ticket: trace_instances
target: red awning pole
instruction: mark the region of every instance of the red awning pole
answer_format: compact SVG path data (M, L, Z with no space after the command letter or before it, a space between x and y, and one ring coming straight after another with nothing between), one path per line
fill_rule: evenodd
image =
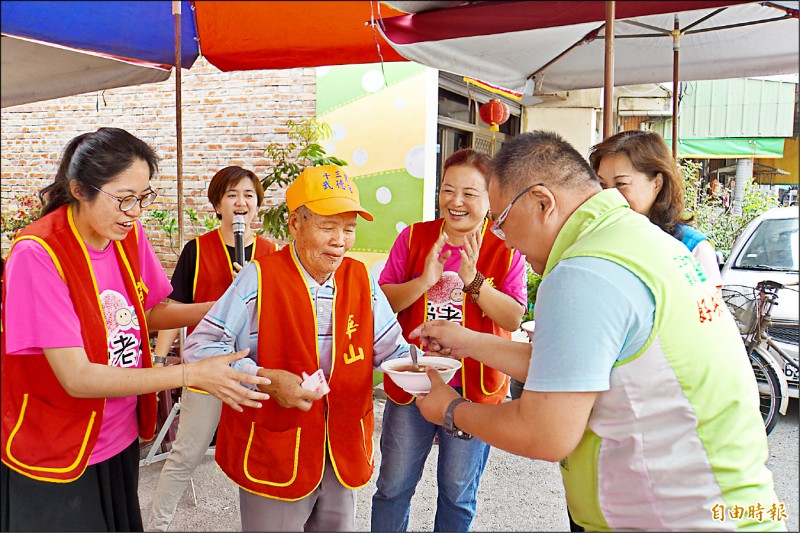
M182 115L181 90L181 1L172 1L172 10L174 17L175 47L175 71L176 93L176 122L177 172L176 176L177 182L176 192L177 196L178 242L178 249L182 250L184 242L183 214L184 210L182 176L183 172L182 157Z
M614 0L606 0L605 7L605 52L604 75L604 92L603 115L603 140L614 134L613 107L614 73L614 48L615 12L615 4Z

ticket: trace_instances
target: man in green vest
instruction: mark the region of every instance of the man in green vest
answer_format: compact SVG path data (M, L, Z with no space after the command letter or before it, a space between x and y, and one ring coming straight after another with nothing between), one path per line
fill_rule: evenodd
M572 146L552 132L525 133L506 143L493 161L489 191L491 212L496 214L492 231L526 256L534 270L543 275L535 306L536 326L531 346L475 332L446 321L429 321L410 335L421 335L429 350L457 357L471 357L525 382L522 398L499 405L473 404L457 396L432 373L433 391L417 403L426 419L474 435L495 447L536 459L560 462L570 514L578 528L596 531L624 529L659 530L737 529L785 530L786 507L776 497L771 473L766 467L767 441L757 402L757 386L734 320L685 246L630 209L623 196L615 189L603 190L590 166Z

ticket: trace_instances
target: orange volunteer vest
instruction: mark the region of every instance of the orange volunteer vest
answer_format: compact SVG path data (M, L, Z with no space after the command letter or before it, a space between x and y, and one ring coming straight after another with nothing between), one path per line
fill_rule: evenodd
M73 481L83 474L100 431L105 404L105 398L76 398L69 395L57 379L44 354L22 354L10 355L5 352L5 324L3 324L0 363L2 367L2 462L16 472L37 480L62 483ZM50 255L67 287L80 323L85 350L90 361L97 364L108 364L108 346L107 329L89 256L74 224L71 208L64 206L34 222L21 231L14 244L24 239L31 239L40 243ZM129 298L133 303L140 327L142 364L146 369L152 366L145 314L143 305L147 290L139 274L138 227L124 239L113 243ZM149 393L138 396L137 412L140 437L148 440L153 439L156 423L156 393Z
M293 501L307 497L320 483L325 462L326 446L338 480L346 487L354 489L364 486L370 479L373 469L372 439L374 420L372 397L373 344L372 290L365 264L346 257L334 274L333 335L333 357L329 383L331 392L315 403L308 412L280 407L274 400L265 401L261 409L246 408L240 413L223 404L217 439L216 461L230 479L247 491L274 499ZM317 319L305 278L290 249L290 245L275 253L255 260L259 270L258 314L259 318L258 364L263 367L281 369L300 375L304 371L309 374L320 368L317 340Z
M234 278L232 264L220 230L216 229L196 238L196 258L193 291L193 302L198 303L218 300L231 284ZM276 245L264 238L256 236L251 253L253 259L276 251ZM187 335L191 333L195 328L190 326L187 330ZM230 277L223 275L224 271L230 273Z
M500 403L505 399L510 381L508 376L471 358L464 358L462 362L462 395L474 402L496 404ZM482 241L477 268L486 277L486 282L497 288L502 287L511 266L512 251L488 229L491 222L486 220L482 230ZM412 224L409 239L409 251L406 271L405 282L410 281L423 273L426 256L440 235L445 221L441 218L433 221ZM490 333L510 339L510 332L496 325L465 292L462 305L463 315L462 325L472 330ZM427 319L427 293L407 308L398 313L398 321L402 327L404 336L408 339L409 333ZM384 388L387 395L395 404L406 405L413 401L414 397L395 384L389 375L384 375Z

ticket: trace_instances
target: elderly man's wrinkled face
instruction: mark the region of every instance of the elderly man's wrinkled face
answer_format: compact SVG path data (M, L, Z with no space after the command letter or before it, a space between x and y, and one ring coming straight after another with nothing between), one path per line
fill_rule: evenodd
M306 210L291 212L289 223L289 227L298 257L306 271L320 284L324 283L335 271L341 263L345 253L354 245L356 230L356 212L327 216L319 215Z

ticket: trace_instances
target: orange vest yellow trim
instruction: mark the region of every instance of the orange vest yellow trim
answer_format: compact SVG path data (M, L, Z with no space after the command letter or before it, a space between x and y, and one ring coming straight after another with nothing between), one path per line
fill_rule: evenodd
M223 404L216 445L216 460L226 475L238 485L249 492L280 500L294 501L308 496L320 483L325 462L326 445L337 477L346 488L357 489L368 483L373 471L372 437L374 424L372 395L373 347L374 340L371 285L365 264L346 257L334 275L333 334L333 357L329 383L331 391L307 411L282 408L273 400L265 401L261 409L244 408L242 414ZM259 323L258 366L281 369L300 375L304 372L310 374L320 367L317 340L317 318L305 278L292 253L290 245L275 253L254 260L259 270L258 319Z
M231 284L234 278L233 273L233 267L220 229L216 229L196 238L196 259L193 292L193 303L214 301L219 299ZM251 251L252 258L257 258L276 251L276 245L262 237L256 236ZM189 335L195 327L191 327L186 330ZM229 275L225 275L226 271Z
M4 325L0 358L2 386L2 462L16 472L36 480L62 483L74 481L84 472L100 431L105 404L105 398L76 398L69 395L57 379L44 354L7 354L5 350L5 329ZM67 287L80 323L84 348L90 361L96 364L108 364L108 346L107 329L95 277L87 250L73 222L71 209L64 206L41 218L22 230L12 246L24 239L36 240L48 252ZM146 291L139 272L138 231L133 231L122 241L114 242L114 248L128 296L133 304L140 326L142 366L147 368L152 366L144 306ZM137 408L139 435L147 441L154 437L156 422L156 393L149 393L138 396Z
M231 284L234 278L232 263L222 236L221 230L217 228L196 238L196 254L195 273L193 285L193 303L215 301L221 297ZM262 237L256 236L251 251L251 260L275 252L277 248L275 244ZM193 391L204 394L209 394L200 388L192 387L186 387ZM187 336L194 331L195 326L187 327ZM229 277L224 274L230 273Z
M500 403L505 399L510 381L508 376L471 358L465 358L462 362L462 395L475 402L495 404ZM514 253L504 243L487 230L492 223L488 220L483 224L481 245L477 268L496 289L502 287L510 268ZM404 282L408 282L421 275L424 270L425 260L430 250L441 234L445 219L440 218L433 221L413 224L410 230L408 255ZM510 339L510 332L496 325L469 296L465 293L462 304L463 316L462 325L473 330L493 334ZM427 293L410 306L398 313L398 321L402 327L404 336L408 338L410 332L427 319ZM384 388L388 397L397 404L404 405L411 403L415 398L395 384L387 374L384 378Z

